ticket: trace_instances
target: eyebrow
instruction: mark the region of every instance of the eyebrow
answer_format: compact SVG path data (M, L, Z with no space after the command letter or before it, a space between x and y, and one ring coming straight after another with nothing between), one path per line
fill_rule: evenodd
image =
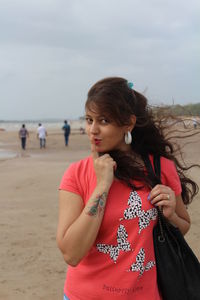
M99 119L103 118L105 119L109 119L111 118L104 115L96 115L95 117ZM93 117L89 114L85 114L85 117L91 117L91 118Z

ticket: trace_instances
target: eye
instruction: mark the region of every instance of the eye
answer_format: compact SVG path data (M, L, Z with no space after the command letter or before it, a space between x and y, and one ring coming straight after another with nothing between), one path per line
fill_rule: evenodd
M105 125L109 123L109 120L105 118L101 118L103 119L100 119L101 124Z
M85 119L87 124L92 124L93 120L93 119L89 117L85 117Z

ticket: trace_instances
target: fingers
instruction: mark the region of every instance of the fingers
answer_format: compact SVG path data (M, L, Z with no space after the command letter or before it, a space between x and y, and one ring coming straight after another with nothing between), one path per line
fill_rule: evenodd
M103 164L105 163L110 164L113 168L114 172L117 168L117 164L109 154L103 154L101 157L99 154L96 150L96 148L95 144L91 143L91 155L94 161L95 161L95 165L96 163L100 164L103 163ZM97 159L98 157L98 161Z
M147 198L153 206L158 207L162 207L163 213L164 216L169 220L172 218L176 210L176 197L174 192L170 187L163 185L156 185L151 191Z
M96 145L92 143L91 144L91 154L94 160L97 160L95 159L100 158L100 160L104 160L113 161L113 166L115 170L117 166L117 164L116 163L110 155L106 153L107 154L103 154L101 155L97 152L96 147Z
M163 200L159 201L153 204L152 202L152 204L157 207L173 207L173 205L170 205L172 204L167 201L169 200Z
M91 143L91 154L94 160L98 158L99 156L98 151L97 153L95 144Z
M149 195L148 198L149 201L154 205L158 203L159 203L160 206L162 201L162 205L169 205L170 203L175 201L175 195L173 191L169 187L162 185L156 185L152 190Z
M152 204L154 204L161 201L166 201L166 204L168 202L170 197L169 198L169 194L168 194L161 193L161 194L156 195L158 196L154 196L154 197L151 201Z

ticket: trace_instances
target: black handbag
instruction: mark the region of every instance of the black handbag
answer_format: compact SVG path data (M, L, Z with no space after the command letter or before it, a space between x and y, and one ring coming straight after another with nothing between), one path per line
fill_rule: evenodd
M158 208L158 221L153 230L153 235L154 247L157 271L157 279L158 287L162 296L163 300L200 300L200 264L197 258L187 243L179 229L170 224ZM149 176L154 180L154 185L161 183L160 176L160 157L154 156L154 171L148 156L144 160Z

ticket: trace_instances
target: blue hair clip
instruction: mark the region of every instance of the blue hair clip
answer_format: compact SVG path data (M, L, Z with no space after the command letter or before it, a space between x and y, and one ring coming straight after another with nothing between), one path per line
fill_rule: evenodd
M130 89L133 89L134 84L132 82L128 82L127 84Z

